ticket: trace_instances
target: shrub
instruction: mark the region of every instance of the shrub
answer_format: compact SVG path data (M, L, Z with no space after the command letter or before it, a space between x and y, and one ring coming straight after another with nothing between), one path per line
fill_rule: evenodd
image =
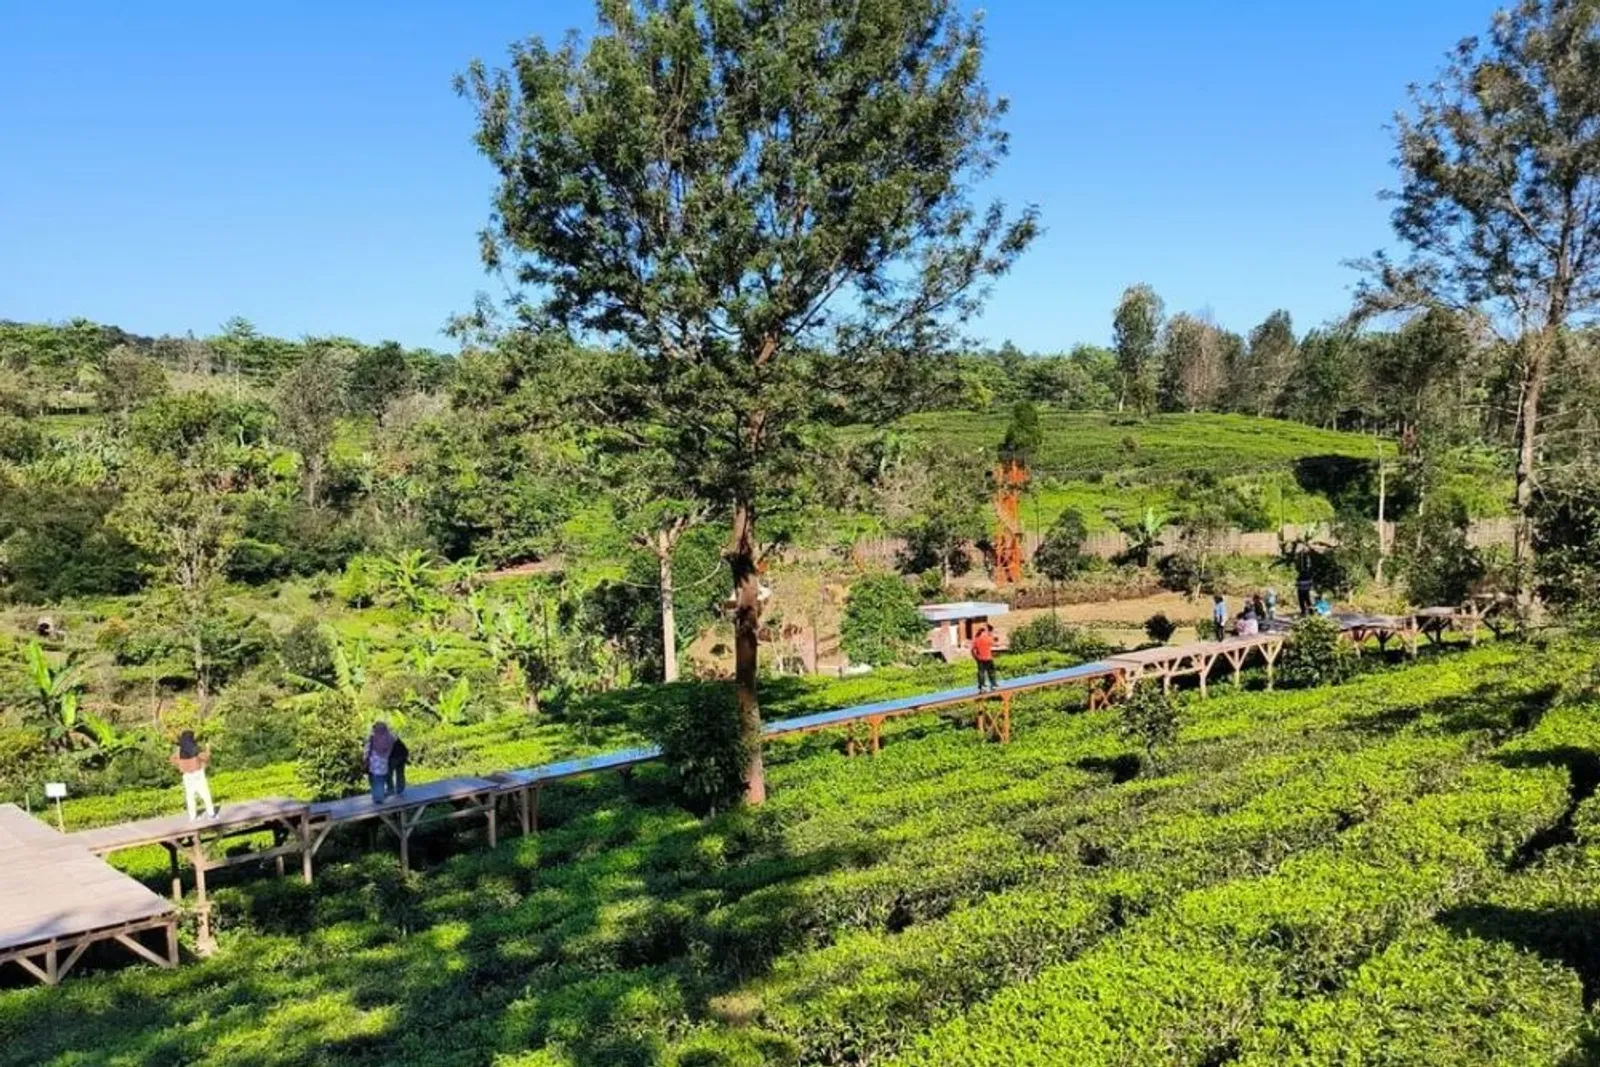
M1600 475L1592 471L1554 479L1537 495L1533 518L1534 573L1540 598L1567 617L1593 623L1600 615Z
M697 699L667 704L650 728L662 749L664 761L673 769L684 804L697 813L713 812L736 804L745 787L745 775L752 754L741 733L737 703L729 686L701 687Z
M328 686L334 685L337 679L331 642L322 624L316 618L307 616L297 621L281 640L279 647L279 660L284 671L295 676L320 682Z
M339 693L326 693L311 703L300 718L296 770L297 780L316 799L334 799L348 794L363 778L360 756L363 742L362 725L353 702Z
M1176 738L1178 730L1178 708L1170 693L1157 683L1145 681L1135 685L1132 692L1119 707L1119 732L1126 738L1141 745L1153 762L1157 748L1170 743Z
M1061 513L1036 550L1032 560L1034 569L1053 583L1068 581L1085 567L1083 548L1088 533L1086 523L1080 511L1069 508Z
M46 443L43 432L30 420L11 415L0 414L0 459L20 464L28 463L44 453Z
M1460 605L1486 576L1487 570L1482 554L1468 542L1469 519L1463 507L1432 508L1398 531L1397 541L1404 552L1403 571L1411 602L1420 605Z
M911 656L927 630L927 624L918 611L916 598L903 580L893 574L881 574L862 579L851 588L841 627L841 644L852 661L879 666L905 661Z
M1160 643L1164 643L1169 640L1179 627L1165 613L1159 612L1150 616L1144 623L1144 631L1151 640Z
M1009 649L1017 653L1044 651L1054 651L1069 654L1087 661L1100 658L1111 651L1111 647L1090 633L1062 622L1058 615L1042 615L1011 631L1009 635Z
M261 767L293 758L298 750L301 711L278 701L278 691L257 681L252 677L225 688L214 707L214 719L212 727L214 764L219 768L240 769Z
M1310 687L1342 683L1353 675L1357 667L1357 653L1342 637L1339 627L1333 620L1312 614L1298 619L1289 633L1278 668L1279 677L1289 686Z

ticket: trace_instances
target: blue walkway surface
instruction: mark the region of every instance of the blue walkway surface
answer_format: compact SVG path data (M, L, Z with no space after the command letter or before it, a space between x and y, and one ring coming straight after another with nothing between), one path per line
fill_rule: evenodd
M770 737L876 717L911 712L919 708L951 704L974 699L978 695L976 685L831 710L763 724L763 736ZM1098 661L1073 667L1000 680L999 692L1013 692L1111 674L1116 669L1105 662Z
M911 713L919 709L959 703L974 699L978 694L975 685L830 710L763 724L762 737L775 737L884 716ZM519 787L605 770L625 768L659 759L662 753L658 746L647 746L604 753L510 772L505 775ZM1116 669L1109 663L1097 661L1072 667L1001 680L998 691L1002 693L1022 691L1112 674Z

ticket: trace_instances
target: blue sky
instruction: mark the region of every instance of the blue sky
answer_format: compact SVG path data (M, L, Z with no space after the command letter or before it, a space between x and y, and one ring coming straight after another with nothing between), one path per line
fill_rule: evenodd
M218 3L0 0L0 319L57 320L80 315L147 333L209 333L237 313L271 334L341 334L447 348L439 327L487 286L474 238L486 216L493 175L471 147L471 108L451 92L450 79L472 56L498 63L512 39L591 24L589 0ZM1013 204L1038 203L1048 231L1013 274L999 282L977 334L1044 352L1108 339L1111 308L1126 284L1149 281L1175 310L1207 310L1240 331L1285 306L1302 329L1344 311L1354 276L1341 263L1388 243L1387 209L1375 194L1392 181L1387 123L1410 81L1429 78L1455 40L1486 29L1493 0L1343 0L1339 3L999 0L987 10L990 84L1012 100L1013 153L990 190Z

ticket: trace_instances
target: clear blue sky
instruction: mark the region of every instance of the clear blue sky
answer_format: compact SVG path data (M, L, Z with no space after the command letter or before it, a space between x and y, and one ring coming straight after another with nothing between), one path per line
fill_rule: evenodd
M185 0L145 3L11 0L0 9L0 319L57 320L79 315L148 333L209 333L237 313L273 334L333 333L448 348L438 329L485 287L474 236L485 220L492 175L471 147L472 111L450 91L450 79L472 56L498 63L512 39L591 24L589 0L460 3L360 0L258 4ZM1149 281L1173 310L1210 308L1223 323L1242 331L1281 305L1303 329L1345 309L1353 276L1340 263L1388 242L1387 210L1375 194L1391 181L1388 120L1410 81L1429 78L1455 40L1486 29L1493 0L1346 0L1340 3L998 0L988 12L990 84L1012 100L1013 153L993 189L1011 203L1038 202L1049 232L998 287L978 333L1040 351L1108 338L1111 307L1125 285Z

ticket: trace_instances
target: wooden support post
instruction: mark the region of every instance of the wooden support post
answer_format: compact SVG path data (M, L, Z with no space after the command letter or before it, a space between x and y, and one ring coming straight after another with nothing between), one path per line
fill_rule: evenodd
M882 717L873 717L868 719L869 737L869 750L872 755L877 755L881 749L881 729L883 721Z
M174 968L180 963L178 931L176 919L165 925L165 934L168 963L169 967Z
M287 836L282 827L276 826L272 827L274 849L281 848ZM285 874L284 854L280 853L274 857L276 877L283 878Z
M1196 660L1200 694L1203 699L1208 697L1208 676L1210 667L1214 661L1214 657L1209 657L1202 653L1197 655Z
M51 941L45 951L45 957L46 983L52 986L57 985L60 979L60 973L58 967L58 951L56 941Z
M1000 744L1009 744L1011 732L1011 710L1012 694L1008 692L1002 694L1002 705L1000 729Z
M176 846L172 841L161 842L168 852L171 882L171 893L174 903L181 903L183 890Z
M309 811L302 812L297 824L297 831L299 838L301 854L302 878L305 885L309 886L313 884L313 851L309 815Z
M198 923L196 943L197 950L202 956L209 955L215 950L216 944L211 930L206 880L207 862L200 833L196 831L192 837L192 864L194 868L197 894L197 917Z
M531 792L529 811L529 820L530 832L538 833L538 821L540 794L543 784L536 784Z
M497 811L494 797L492 793L486 800L485 805L487 816L488 844L491 849L497 848Z

